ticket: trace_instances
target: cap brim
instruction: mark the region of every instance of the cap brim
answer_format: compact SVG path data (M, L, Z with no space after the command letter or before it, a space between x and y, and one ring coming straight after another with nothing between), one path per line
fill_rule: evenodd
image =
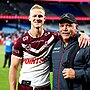
M74 22L69 19L62 19L58 22L60 23L64 23L66 22L73 23L77 23L75 22Z

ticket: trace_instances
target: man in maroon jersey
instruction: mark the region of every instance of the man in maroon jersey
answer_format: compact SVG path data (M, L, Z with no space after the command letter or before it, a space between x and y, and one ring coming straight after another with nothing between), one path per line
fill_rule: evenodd
M19 64L23 63L22 64L22 67L20 73L18 88L18 90L50 90L50 82L49 78L50 70L50 61L51 59L50 54L52 50L53 46L60 38L59 39L59 34L54 32L49 32L44 30L43 27L45 19L45 11L42 6L35 4L30 10L29 20L31 21L31 29L21 37L18 39L14 46L14 50L12 56L10 70L9 74L10 86L10 90L16 90L17 76ZM83 36L81 34L82 38L84 36L84 40L85 40L87 44L87 41L88 37L84 35ZM79 38L80 42L82 41ZM74 31L73 33L75 33Z

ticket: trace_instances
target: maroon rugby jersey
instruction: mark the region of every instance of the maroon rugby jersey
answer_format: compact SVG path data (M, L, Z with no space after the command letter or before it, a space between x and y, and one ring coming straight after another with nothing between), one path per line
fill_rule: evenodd
M18 39L14 46L13 56L15 56L19 58L22 58L23 59L21 72L19 80L19 84L20 82L21 84L22 80L27 80L31 81L31 86L39 86L46 85L50 83L49 78L49 74L50 70L49 72L50 63L49 60L50 62L50 54L54 44L59 40L58 33L54 32L43 31L43 32L42 36L38 38L33 38L35 37L31 36L29 32L25 33L23 36Z
M13 56L14 55L19 57L23 57L23 51L27 52L32 55L37 57L38 56L39 56L45 52L46 50L47 52L50 47L51 46L56 42L59 40L58 35L58 33L56 32L52 32L44 31L44 33L41 37L37 38L34 38L31 36L30 35L28 32L23 35L23 36L18 39L14 46Z

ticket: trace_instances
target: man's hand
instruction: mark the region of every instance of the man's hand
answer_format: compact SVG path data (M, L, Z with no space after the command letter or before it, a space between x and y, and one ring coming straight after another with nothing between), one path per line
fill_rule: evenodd
M75 71L71 68L65 68L62 72L64 79L74 79L75 77Z
M79 44L80 48L83 47L84 47L85 49L86 45L90 46L90 38L87 34L83 33L81 33L80 37L78 39Z

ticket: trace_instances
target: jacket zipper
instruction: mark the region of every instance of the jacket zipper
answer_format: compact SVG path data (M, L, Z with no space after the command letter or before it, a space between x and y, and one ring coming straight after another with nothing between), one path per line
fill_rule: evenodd
M62 62L66 49L65 47L65 51L64 49L62 56L60 60L60 64L58 65L60 65L58 71L58 90L60 90L60 69L62 66Z

